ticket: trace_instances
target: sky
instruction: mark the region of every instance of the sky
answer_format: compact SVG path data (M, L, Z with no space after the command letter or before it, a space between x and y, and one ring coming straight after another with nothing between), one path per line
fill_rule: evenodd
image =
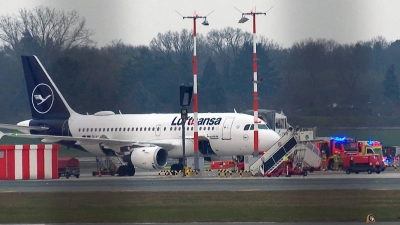
M368 41L380 35L390 42L400 39L400 0L395 0L0 0L0 16L18 14L18 10L22 8L32 9L37 6L41 5L59 10L68 11L76 10L80 16L86 18L87 27L95 33L92 37L99 47L109 44L114 40L122 40L123 43L133 45L149 45L150 41L160 33L164 33L170 30L179 32L183 29L193 30L193 19L183 19L182 16L193 16L196 11L199 16L206 16L210 26L201 25L202 19L197 20L197 33L205 35L213 29L221 29L227 27L238 28L248 32L252 32L252 21L250 20L243 24L238 23L242 12L246 13L252 10L259 12L267 12L267 14L256 16L257 35L261 35L272 40L283 48L291 47L294 43L309 38L317 39L322 38L336 41L342 44L350 44L359 41Z

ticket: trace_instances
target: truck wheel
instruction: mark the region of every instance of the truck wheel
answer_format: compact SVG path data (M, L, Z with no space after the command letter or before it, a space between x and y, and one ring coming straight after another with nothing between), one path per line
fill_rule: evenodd
M80 174L75 175L76 178L79 178L80 176Z
M93 170L92 175L93 176L97 175L96 174Z
M347 169L346 172L346 174L350 174L351 173L351 169Z
M69 180L70 175L68 172L66 175L67 180L68 178Z
M307 171L304 171L303 174L303 176L307 176Z
M377 170L379 171L376 171L377 174L380 174L381 171Z
M359 174L359 171L355 171L355 174Z
M370 170L369 168L367 171L368 174L371 174L372 172L371 168Z

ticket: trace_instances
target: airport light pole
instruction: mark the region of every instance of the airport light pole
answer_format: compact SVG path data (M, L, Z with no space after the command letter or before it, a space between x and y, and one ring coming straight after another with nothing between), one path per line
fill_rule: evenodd
M204 19L204 20L201 25L208 26L209 24L206 16L199 16L196 12L194 16L183 16L183 19L193 19L193 99L194 103L193 107L194 121L194 162L195 170L198 171L199 169L199 157L198 132L198 106L197 85L197 66L196 45L196 20L199 19ZM208 14L209 16L212 12Z
M258 82L257 71L257 63L256 46L257 42L256 37L256 16L259 15L266 15L266 12L256 12L252 10L251 9L250 13L242 13L242 16L238 23L244 23L249 20L249 19L244 16L249 15L253 17L253 80L252 78L253 86L253 94L254 126L254 146L253 157L257 157L259 155L259 151L258 142L259 142L258 135L258 125L259 121L258 114L258 99L259 101L258 93L258 89L257 85L259 81Z

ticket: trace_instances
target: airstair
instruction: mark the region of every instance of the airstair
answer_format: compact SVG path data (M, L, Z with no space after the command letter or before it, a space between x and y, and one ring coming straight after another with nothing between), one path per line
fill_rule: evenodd
M92 174L93 176L102 174L105 175L114 175L117 171L117 170L120 166L125 165L121 158L117 156L106 156L104 160L103 161L103 157L96 157L97 170L92 172Z
M305 165L313 167L318 167L320 162L320 158L319 149L317 148L310 142L313 138L313 132L309 130L302 130L290 128L285 132L277 142L258 159L250 166L250 171L252 175L261 174L263 175L271 173L276 170L283 163L285 156L292 159L294 165L298 166L302 170Z

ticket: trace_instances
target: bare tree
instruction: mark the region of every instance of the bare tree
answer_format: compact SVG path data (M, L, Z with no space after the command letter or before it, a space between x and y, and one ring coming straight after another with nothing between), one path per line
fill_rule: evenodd
M9 48L14 51L17 55L21 54L42 52L40 53L50 52L50 53L82 46L87 46L93 44L93 41L89 37L94 33L85 27L86 21L84 18L80 18L76 11L69 12L59 11L43 6L39 6L31 10L29 10L24 8L19 11L19 15L8 15L0 17L0 39L4 41Z

